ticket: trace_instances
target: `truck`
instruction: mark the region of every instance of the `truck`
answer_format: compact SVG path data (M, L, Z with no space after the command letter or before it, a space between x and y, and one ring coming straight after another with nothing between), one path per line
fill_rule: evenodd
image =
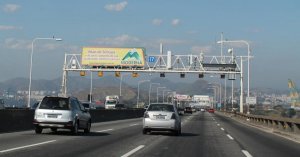
M122 96L114 95L110 95L112 96L106 96L105 107L105 109L115 109L115 105L118 104L122 104L123 102Z

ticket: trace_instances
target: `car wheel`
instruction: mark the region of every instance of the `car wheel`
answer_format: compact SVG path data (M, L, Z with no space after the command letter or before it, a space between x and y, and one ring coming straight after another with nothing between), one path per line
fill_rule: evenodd
M84 130L85 133L90 133L91 124L90 121L87 123L87 128L85 129Z
M56 132L57 130L57 128L51 128L51 131Z
M147 134L147 130L145 129L143 129L143 134Z
M36 134L41 134L43 129L44 128L36 127L35 126L35 130Z
M75 135L78 133L78 122L75 122L75 124L73 128L71 130L72 134Z

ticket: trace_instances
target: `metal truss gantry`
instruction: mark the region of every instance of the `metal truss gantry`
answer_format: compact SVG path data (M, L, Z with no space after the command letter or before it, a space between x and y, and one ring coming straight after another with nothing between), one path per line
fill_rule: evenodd
M228 56L206 56L202 53L198 54L184 55L172 55L170 50L167 55L163 55L162 50L159 55L145 55L145 66L141 67L139 66L116 66L112 67L108 66L94 66L82 65L80 64L81 54L65 54L65 59L63 67L62 92L62 96L67 96L67 84L68 72L116 72L123 73L121 72L144 73L150 73L150 75L153 73L175 73L186 74L190 73L195 74L199 74L199 78L201 78L206 74L213 74L228 75L228 79L232 80L236 80L236 74L239 74L241 77L241 96L243 91L242 87L243 81L243 62L253 57L250 56L236 56L232 55ZM156 62L149 62L149 57L155 57ZM240 61L240 64L237 62Z

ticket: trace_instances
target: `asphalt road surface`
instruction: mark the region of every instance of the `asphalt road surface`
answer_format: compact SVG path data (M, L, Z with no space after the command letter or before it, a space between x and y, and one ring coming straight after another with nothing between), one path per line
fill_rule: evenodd
M246 125L224 116L205 112L199 112L192 114L186 114L182 116L182 133L179 137L167 132L152 132L146 135L142 135L142 118L109 122L97 123L92 124L91 133L86 135L81 129L76 136L71 135L69 130L60 130L53 132L49 129L44 129L42 134L35 134L34 130L28 131L0 134L0 156L22 157L59 156L84 156L88 157L99 156L107 157L134 156L168 156L172 157L181 156L197 157L202 156L216 157L220 156L225 157L248 157L252 156L257 157L264 157L268 156L273 157L295 157L300 155L300 144Z

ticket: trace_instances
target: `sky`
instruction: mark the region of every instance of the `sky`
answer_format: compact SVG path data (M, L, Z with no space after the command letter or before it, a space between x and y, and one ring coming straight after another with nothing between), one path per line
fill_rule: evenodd
M250 88L257 87L265 87L288 90L288 78L292 79L295 83L300 85L300 75L298 71L300 54L299 46L300 24L300 1L296 0L283 1L275 0L254 0L250 1L230 0L185 1L179 0L155 0L149 1L139 0L82 0L74 1L46 0L42 1L36 0L27 1L19 0L0 0L0 7L0 82L17 77L24 77L29 78L30 56L32 49L32 43L35 38L60 38L64 41L46 40L35 40L33 51L33 79L42 79L51 80L62 76L65 53L81 54L81 47L146 47L146 54L159 54L159 43L164 44L164 52L170 50L176 55L197 54L202 51L207 56L220 55L221 50L220 45L214 42L221 40L221 32L223 32L224 40L246 40L250 45L251 52L250 67ZM223 44L224 54L229 55L226 49L233 48L236 55L247 55L247 45L242 43ZM174 82L192 83L198 79L197 75L188 75L183 79L177 74L167 74L166 78ZM140 74L138 78L124 77L124 81L135 86L137 81L159 77L159 74ZM224 84L225 81L218 78L211 78L206 74L203 79ZM244 61L244 88L247 89L247 63ZM239 88L240 80L238 75L234 86ZM79 76L79 73L72 72L70 76ZM114 73L107 73L103 75L110 75ZM228 80L227 85L232 85Z

